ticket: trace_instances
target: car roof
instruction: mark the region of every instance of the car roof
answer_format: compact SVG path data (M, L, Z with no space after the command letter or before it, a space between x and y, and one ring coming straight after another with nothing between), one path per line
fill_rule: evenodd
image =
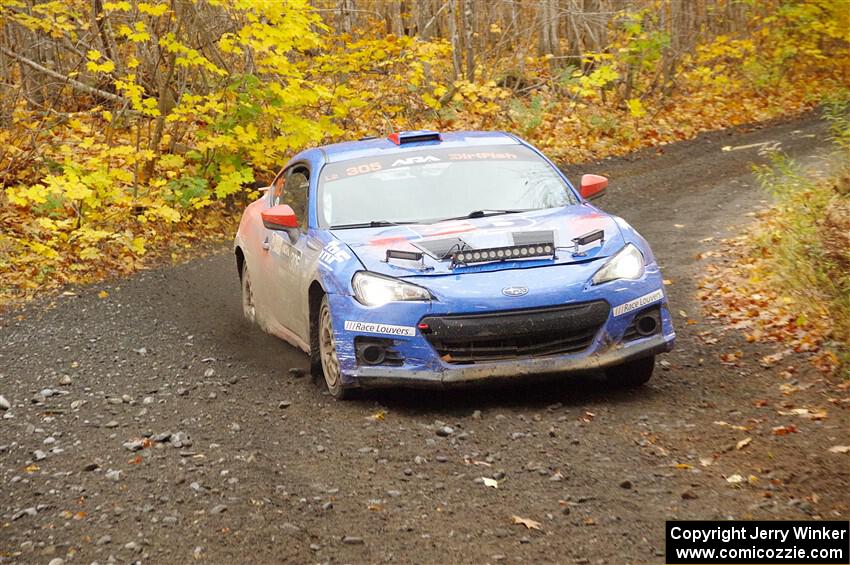
M293 161L298 160L312 160L313 153L320 152L326 164L371 156L383 155L389 153L402 153L426 147L437 147L442 148L508 145L521 145L520 140L514 136L505 132L497 131L458 131L456 132L439 132L439 141L419 141L396 143L388 137L372 138L326 145L304 151L293 157ZM406 134L436 134L436 132L398 132L403 139Z

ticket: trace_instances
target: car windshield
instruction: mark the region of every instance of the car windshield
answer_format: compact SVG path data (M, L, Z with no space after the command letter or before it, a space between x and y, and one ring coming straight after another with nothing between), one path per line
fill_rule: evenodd
M577 198L555 169L531 150L520 145L455 148L428 147L416 151L374 156L328 164L322 170L319 187L317 209L320 226L330 228L393 223L428 223L453 218L470 217L559 207L578 203Z

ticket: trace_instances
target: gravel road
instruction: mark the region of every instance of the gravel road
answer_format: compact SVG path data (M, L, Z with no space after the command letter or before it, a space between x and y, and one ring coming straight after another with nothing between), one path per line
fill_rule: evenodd
M848 443L850 414L830 399L830 385L801 365L792 377L759 367L758 359L773 349L752 345L702 319L694 295L705 262L696 258L765 201L750 172L762 143L777 141L796 158L815 164L827 149L826 126L812 117L763 128L711 133L691 141L568 170L572 175L592 171L611 176L611 189L600 205L632 222L652 244L666 275L679 337L676 351L661 358L654 379L639 391L612 390L595 374L506 387L435 391L390 390L363 394L351 402L335 402L305 373L307 357L242 322L235 265L228 248L190 263L46 298L0 316L0 563L106 563L111 561L159 563L388 562L663 563L665 519L782 518L847 518L850 513L850 455L828 452L829 446ZM816 421L788 413L789 406L827 410L827 417ZM719 355L738 348L745 352L739 367L720 364ZM797 432L778 436L772 428L793 425ZM514 516L535 521L539 529L514 523Z

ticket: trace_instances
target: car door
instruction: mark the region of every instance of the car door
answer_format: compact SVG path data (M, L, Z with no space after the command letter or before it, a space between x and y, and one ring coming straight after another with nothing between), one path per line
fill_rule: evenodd
M267 331L273 330L270 324L275 316L271 308L272 302L272 292L271 287L275 262L273 255L269 253L272 230L265 227L261 214L271 207L277 193L282 191L285 178L282 172L274 181L260 199L251 204L246 211L242 226L240 226L241 245L250 276L254 305L256 309L257 323Z
M276 322L305 341L309 342L307 327L308 323L305 312L307 279L304 257L307 247L309 177L310 173L309 168L304 164L296 164L285 169L281 190L273 195L271 205L286 204L291 207L299 221L299 227L288 230L270 230L268 251L272 259L271 278L269 287L271 290L271 310Z

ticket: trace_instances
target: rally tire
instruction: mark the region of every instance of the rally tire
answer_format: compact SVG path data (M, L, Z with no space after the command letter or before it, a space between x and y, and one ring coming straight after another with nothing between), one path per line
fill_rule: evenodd
M318 319L318 336L319 356L321 368L327 390L335 398L340 400L350 397L351 390L343 386L333 329L331 312L328 298L326 294L322 299Z
M649 381L653 373L655 362L655 355L642 358L612 367L606 370L606 378L612 385L623 388L632 388L640 386Z
M248 322L252 325L256 323L256 307L254 302L253 287L247 264L247 261L243 261L240 274L241 292L241 300L243 315Z

